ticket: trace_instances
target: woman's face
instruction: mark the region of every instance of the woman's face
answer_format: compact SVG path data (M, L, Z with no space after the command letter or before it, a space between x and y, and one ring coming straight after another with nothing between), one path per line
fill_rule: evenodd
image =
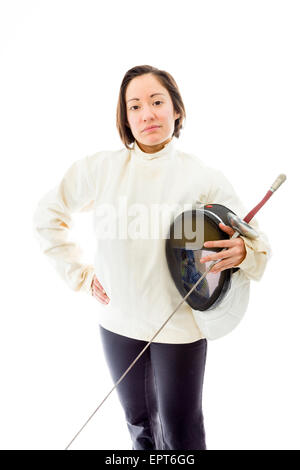
M155 148L167 140L171 140L172 135L174 131L175 121L180 116L180 112L175 114L172 101L167 89L162 86L153 74L145 74L131 80L126 90L125 98L126 104L128 122L132 133L134 137L141 147L146 149L152 146ZM150 126L160 126L150 130L144 130Z

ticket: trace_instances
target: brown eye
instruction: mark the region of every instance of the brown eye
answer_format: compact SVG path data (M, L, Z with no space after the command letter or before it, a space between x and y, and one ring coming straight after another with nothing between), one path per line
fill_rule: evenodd
M134 108L138 107L138 105L133 105L133 106L128 109L130 110ZM163 103L161 100L157 100L153 103Z

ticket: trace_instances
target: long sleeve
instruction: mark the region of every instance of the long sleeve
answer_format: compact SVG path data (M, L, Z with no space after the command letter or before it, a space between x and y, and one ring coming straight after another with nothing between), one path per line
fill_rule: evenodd
M79 160L74 162L66 172L61 181L56 187L45 194L39 202L33 216L33 228L35 237L38 239L42 252L48 257L60 276L72 290L89 293L91 290L91 283L95 272L93 265L85 264L82 259L83 254L81 248L74 242L69 239L70 230L73 228L72 213L90 210L93 208L95 199L95 167L97 163L97 154L91 156L87 156Z
M238 266L245 274L248 279L256 280L257 281L261 279L265 270L267 262L272 257L272 250L268 238L265 233L260 230L260 226L255 216L249 223L259 234L259 238L254 240L241 236L244 241L247 254L245 258ZM209 194L209 203L222 204L235 213L242 219L247 215L251 208L247 210L237 195L232 185L220 170L214 169L214 173L212 179L212 183Z

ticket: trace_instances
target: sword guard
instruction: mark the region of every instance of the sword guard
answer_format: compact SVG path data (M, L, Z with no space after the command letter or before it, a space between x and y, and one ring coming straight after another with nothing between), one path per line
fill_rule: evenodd
M232 228L237 231L243 236L250 239L255 239L259 238L259 235L256 230L238 216L232 213L228 213L227 216L229 222Z

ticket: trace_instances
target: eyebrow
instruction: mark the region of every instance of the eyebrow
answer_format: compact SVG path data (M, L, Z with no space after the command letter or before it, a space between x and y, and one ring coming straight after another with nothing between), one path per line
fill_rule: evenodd
M150 96L152 99L152 97L157 95L161 95L166 96L162 93L153 93L155 94L151 94ZM133 98L129 100L128 99L127 103L130 101L135 100L139 101L141 99L137 98Z

